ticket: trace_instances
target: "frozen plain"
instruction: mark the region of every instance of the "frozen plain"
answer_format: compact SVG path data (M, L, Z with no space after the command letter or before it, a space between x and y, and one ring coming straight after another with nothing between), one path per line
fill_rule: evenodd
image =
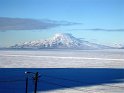
M44 50L40 51L36 50L36 51L31 50L27 51L22 50L16 51L18 50L4 51L0 51L0 67L3 68L123 68L124 66L124 50L120 50L122 49L118 50Z
M84 71L84 69L89 68L88 74L89 72L93 73L92 71L103 70L110 72L114 70L118 69L122 70L118 72L121 74L116 74L114 71L115 75L113 74L112 74L114 77L116 77L116 75L121 75L121 78L115 78L118 81L122 81L120 82L114 82L116 83L108 82L100 83L92 85L86 86L84 87L83 85L77 86L76 85L71 87L57 88L49 89L49 91L42 91L41 93L123 93L124 91L124 50L120 49L119 50L116 49L112 50L39 50L27 50L29 51L21 50L1 50L0 53L0 68L39 68L46 68L50 69L57 68L59 74L59 69L66 69L66 70L63 70L63 74L64 72L65 71L71 71L67 69L72 69L73 73L75 70L73 69L79 69L80 70ZM51 83L59 84L61 85L61 83L57 83L60 81L49 79L47 79L53 81L56 81ZM79 70L80 73L84 74L84 72L80 72ZM78 76L75 79L79 76L75 73L74 74ZM80 77L79 81L82 81ZM110 70L105 70L107 69L112 69ZM67 73L65 74L71 74L69 73L71 72ZM94 73L96 74L101 74L99 73ZM108 74L110 73L107 73L108 76L110 76ZM74 79L74 78L71 77L71 79ZM64 83L67 85L70 85L68 84ZM62 76L65 78L67 77ZM77 74L78 72L78 70L77 70ZM107 74L106 73L102 73L105 74ZM60 77L62 77L61 74ZM80 76L81 78L82 76L82 75ZM69 77L68 75L67 79ZM66 81L67 80L63 81L66 82ZM40 93L40 91L39 89L39 93Z

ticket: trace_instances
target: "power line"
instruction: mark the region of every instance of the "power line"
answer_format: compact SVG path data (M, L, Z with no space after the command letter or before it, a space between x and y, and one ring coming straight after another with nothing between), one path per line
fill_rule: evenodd
M49 84L50 84L62 87L67 88L68 88L79 91L86 92L88 93L89 91L91 93L92 90L89 89L85 90L75 88L71 88L70 86L65 85L58 83L60 84L57 83L44 80L43 81L42 78L41 78L41 80L38 80ZM45 77L51 78L54 79L65 80L69 82L74 82L84 84L94 84L89 82L85 82L83 81L84 82L81 81L69 79L65 78L57 77L47 75L43 75L40 77ZM14 80L0 80L0 83L4 82L2 83L6 82L4 83L9 82L22 82L23 81L24 82L26 80L22 79L18 79ZM104 85L106 86L118 88L124 88L124 87L113 85ZM30 80L31 80L31 79L30 78Z
M83 83L88 84L92 84L94 83L88 82L84 82L76 80L69 79L65 78L56 77L47 75L41 75L43 76L51 78L56 79L64 80L74 82L83 84ZM124 88L124 87L122 87L114 85L104 85L107 86L119 88Z
M43 76L55 79L59 79L63 80L70 81L78 83L82 83L80 84L84 83L86 83L81 81L75 80L64 78L57 77L46 75L41 75ZM88 81L88 83L89 83L89 82ZM90 82L90 84L91 84L91 83Z
M24 81L26 80L18 79L16 80L1 80L0 82L19 82Z
M69 88L73 90L84 92L84 90L79 89L75 88L71 88L68 86L64 86L66 85L56 83L43 80L40 80L40 81L50 84L62 87L67 88ZM86 93L88 93L88 92L92 93L90 91L93 91L91 90L85 90Z

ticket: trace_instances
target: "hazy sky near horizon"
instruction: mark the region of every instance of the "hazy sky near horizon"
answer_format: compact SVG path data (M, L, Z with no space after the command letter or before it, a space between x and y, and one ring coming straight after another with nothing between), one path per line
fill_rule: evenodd
M24 29L27 27L23 27L23 29L22 30L17 27L14 27L17 29L9 29L10 25L9 25L3 24L6 22L0 22L0 46L9 46L14 44L17 43L34 40L45 39L51 37L56 33L70 33L74 36L79 38L83 38L91 42L94 42L107 45L124 44L124 0L0 0L0 18L14 18L12 19L18 18L21 18L27 22L27 19L32 19L32 20L36 19L42 21L47 20L47 23L43 23L39 23L32 29ZM42 27L37 29L37 25L42 26L43 25L45 24L46 28ZM1 28L3 25L6 27L2 30ZM50 21L51 23L52 21L52 27L51 25ZM16 23L18 20L16 19L16 20ZM63 22L65 23L60 23Z

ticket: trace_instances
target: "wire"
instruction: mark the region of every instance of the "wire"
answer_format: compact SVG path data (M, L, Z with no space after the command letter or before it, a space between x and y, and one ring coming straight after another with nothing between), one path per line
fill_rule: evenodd
M94 83L88 82L84 82L76 80L69 79L65 78L56 77L47 75L41 75L43 76L55 79L65 80L68 81L80 83L82 84L83 83L88 84L92 84ZM119 88L124 88L124 87L122 87L114 85L104 85L107 86Z
M81 83L86 84L94 84L89 82L84 82L76 80L69 79L65 78L56 77L47 75L43 75L40 77L46 77L54 79L64 80L74 82L79 83L83 84ZM67 86L65 85L52 82L51 82L44 80L40 79L42 80L37 80L40 81L50 84L63 87L68 88L79 91L83 91L84 93L85 90L83 90L75 88L70 88L70 86ZM22 79L17 79L15 80L0 80L0 83L5 82L5 83L8 82L21 82L26 80ZM124 88L124 87L113 85L104 85L107 86L118 88ZM86 90L87 92L90 91L89 92L92 90ZM29 80L31 80L30 78Z
M71 88L68 86L67 86L60 84L56 83L43 80L40 80L40 81L50 84L62 87L67 88L69 88L73 90L84 92L84 90L83 90L75 88ZM87 93L89 92L92 93L90 91L92 90L85 90Z
M24 81L26 80L19 79L17 80L4 80L0 81L1 82L19 82Z
M46 75L41 75L43 76L55 79L58 79L70 81L79 83L83 84L81 83L86 83L84 82L75 80L64 78L57 77ZM90 82L90 84L91 84L91 83Z

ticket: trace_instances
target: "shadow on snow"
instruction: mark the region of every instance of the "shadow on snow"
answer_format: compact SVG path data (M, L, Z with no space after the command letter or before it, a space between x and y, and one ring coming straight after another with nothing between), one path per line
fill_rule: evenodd
M24 72L26 71L37 72L42 76L40 78L39 76L38 85L38 91L46 91L58 89L67 88L80 87L93 86L97 85L106 84L117 83L124 82L122 79L124 79L124 69L120 69L102 68L1 68L0 71L0 93L25 93L25 78L26 76ZM32 76L34 75L28 75L29 77L28 89L28 93L33 92L34 90L34 81L32 80Z

